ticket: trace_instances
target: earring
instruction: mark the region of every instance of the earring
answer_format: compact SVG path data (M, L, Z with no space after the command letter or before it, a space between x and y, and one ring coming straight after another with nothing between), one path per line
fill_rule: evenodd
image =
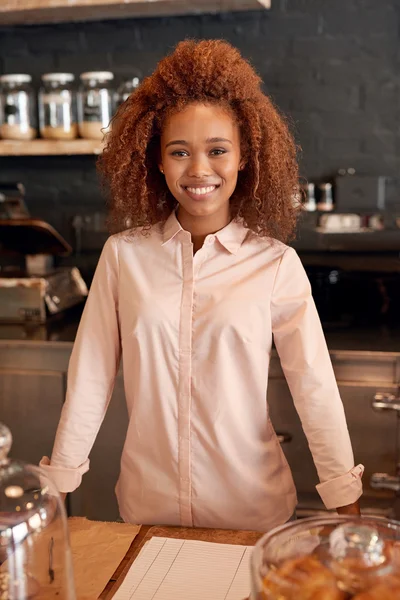
M164 170L161 166L160 171L163 175L164 174Z

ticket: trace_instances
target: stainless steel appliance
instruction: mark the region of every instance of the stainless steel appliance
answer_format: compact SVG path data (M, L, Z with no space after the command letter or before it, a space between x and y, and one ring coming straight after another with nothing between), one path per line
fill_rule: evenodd
M77 267L68 267L54 268L55 257L70 255L72 249L59 233L49 224L41 220L23 216L24 217L0 218L0 257L9 257L8 263L21 263L21 259L25 259L25 268L4 265L0 272L0 322L21 323L44 323L48 318L84 301L88 292L87 287ZM22 213L15 208L15 196L13 200L14 205L13 214ZM4 206L7 202L3 201L3 216L7 213Z
M371 488L377 490L389 490L394 492L393 505L392 509L394 518L400 520L400 457L396 456L396 463L395 474L381 473L375 473L371 476L370 483ZM372 404L373 409L378 412L393 412L396 416L396 451L398 451L398 446L400 426L400 396L392 393L384 392L377 392L374 396Z

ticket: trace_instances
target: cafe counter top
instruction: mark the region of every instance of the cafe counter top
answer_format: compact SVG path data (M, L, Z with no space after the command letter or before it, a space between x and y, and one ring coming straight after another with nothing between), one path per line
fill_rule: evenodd
M259 532L250 531L190 528L165 526L135 525L119 522L95 521L80 517L73 517L68 520L70 542L73 562L75 590L78 600L107 600L113 597L123 581L126 574L145 544L153 537L159 537L172 539L195 540L223 544L253 546L263 534Z

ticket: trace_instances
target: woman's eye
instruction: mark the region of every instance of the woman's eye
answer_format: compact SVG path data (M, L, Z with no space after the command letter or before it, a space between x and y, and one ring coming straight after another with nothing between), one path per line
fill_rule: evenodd
M176 151L172 152L172 156L183 157L188 156L188 153L186 151L180 150L182 151Z
M221 148L216 148L211 151L211 155L215 156L219 156L225 154L227 151L225 149Z

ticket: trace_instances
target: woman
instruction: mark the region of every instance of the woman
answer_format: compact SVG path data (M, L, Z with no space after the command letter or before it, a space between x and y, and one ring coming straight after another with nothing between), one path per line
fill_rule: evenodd
M121 517L127 522L263 530L288 521L296 508L296 494L291 474L269 419L266 398L269 363L273 338L312 452L321 482L317 488L327 508L357 514L363 466L355 467L344 412L307 277L295 252L283 243L293 235L297 213L298 173L295 144L283 119L260 89L260 78L234 48L222 41L182 42L118 111L99 167L110 188L110 219L116 231L129 230L109 237L99 261L70 362L67 394L51 459L43 460L62 493L74 491L89 466L88 456L108 406L122 353L129 423L117 489Z

